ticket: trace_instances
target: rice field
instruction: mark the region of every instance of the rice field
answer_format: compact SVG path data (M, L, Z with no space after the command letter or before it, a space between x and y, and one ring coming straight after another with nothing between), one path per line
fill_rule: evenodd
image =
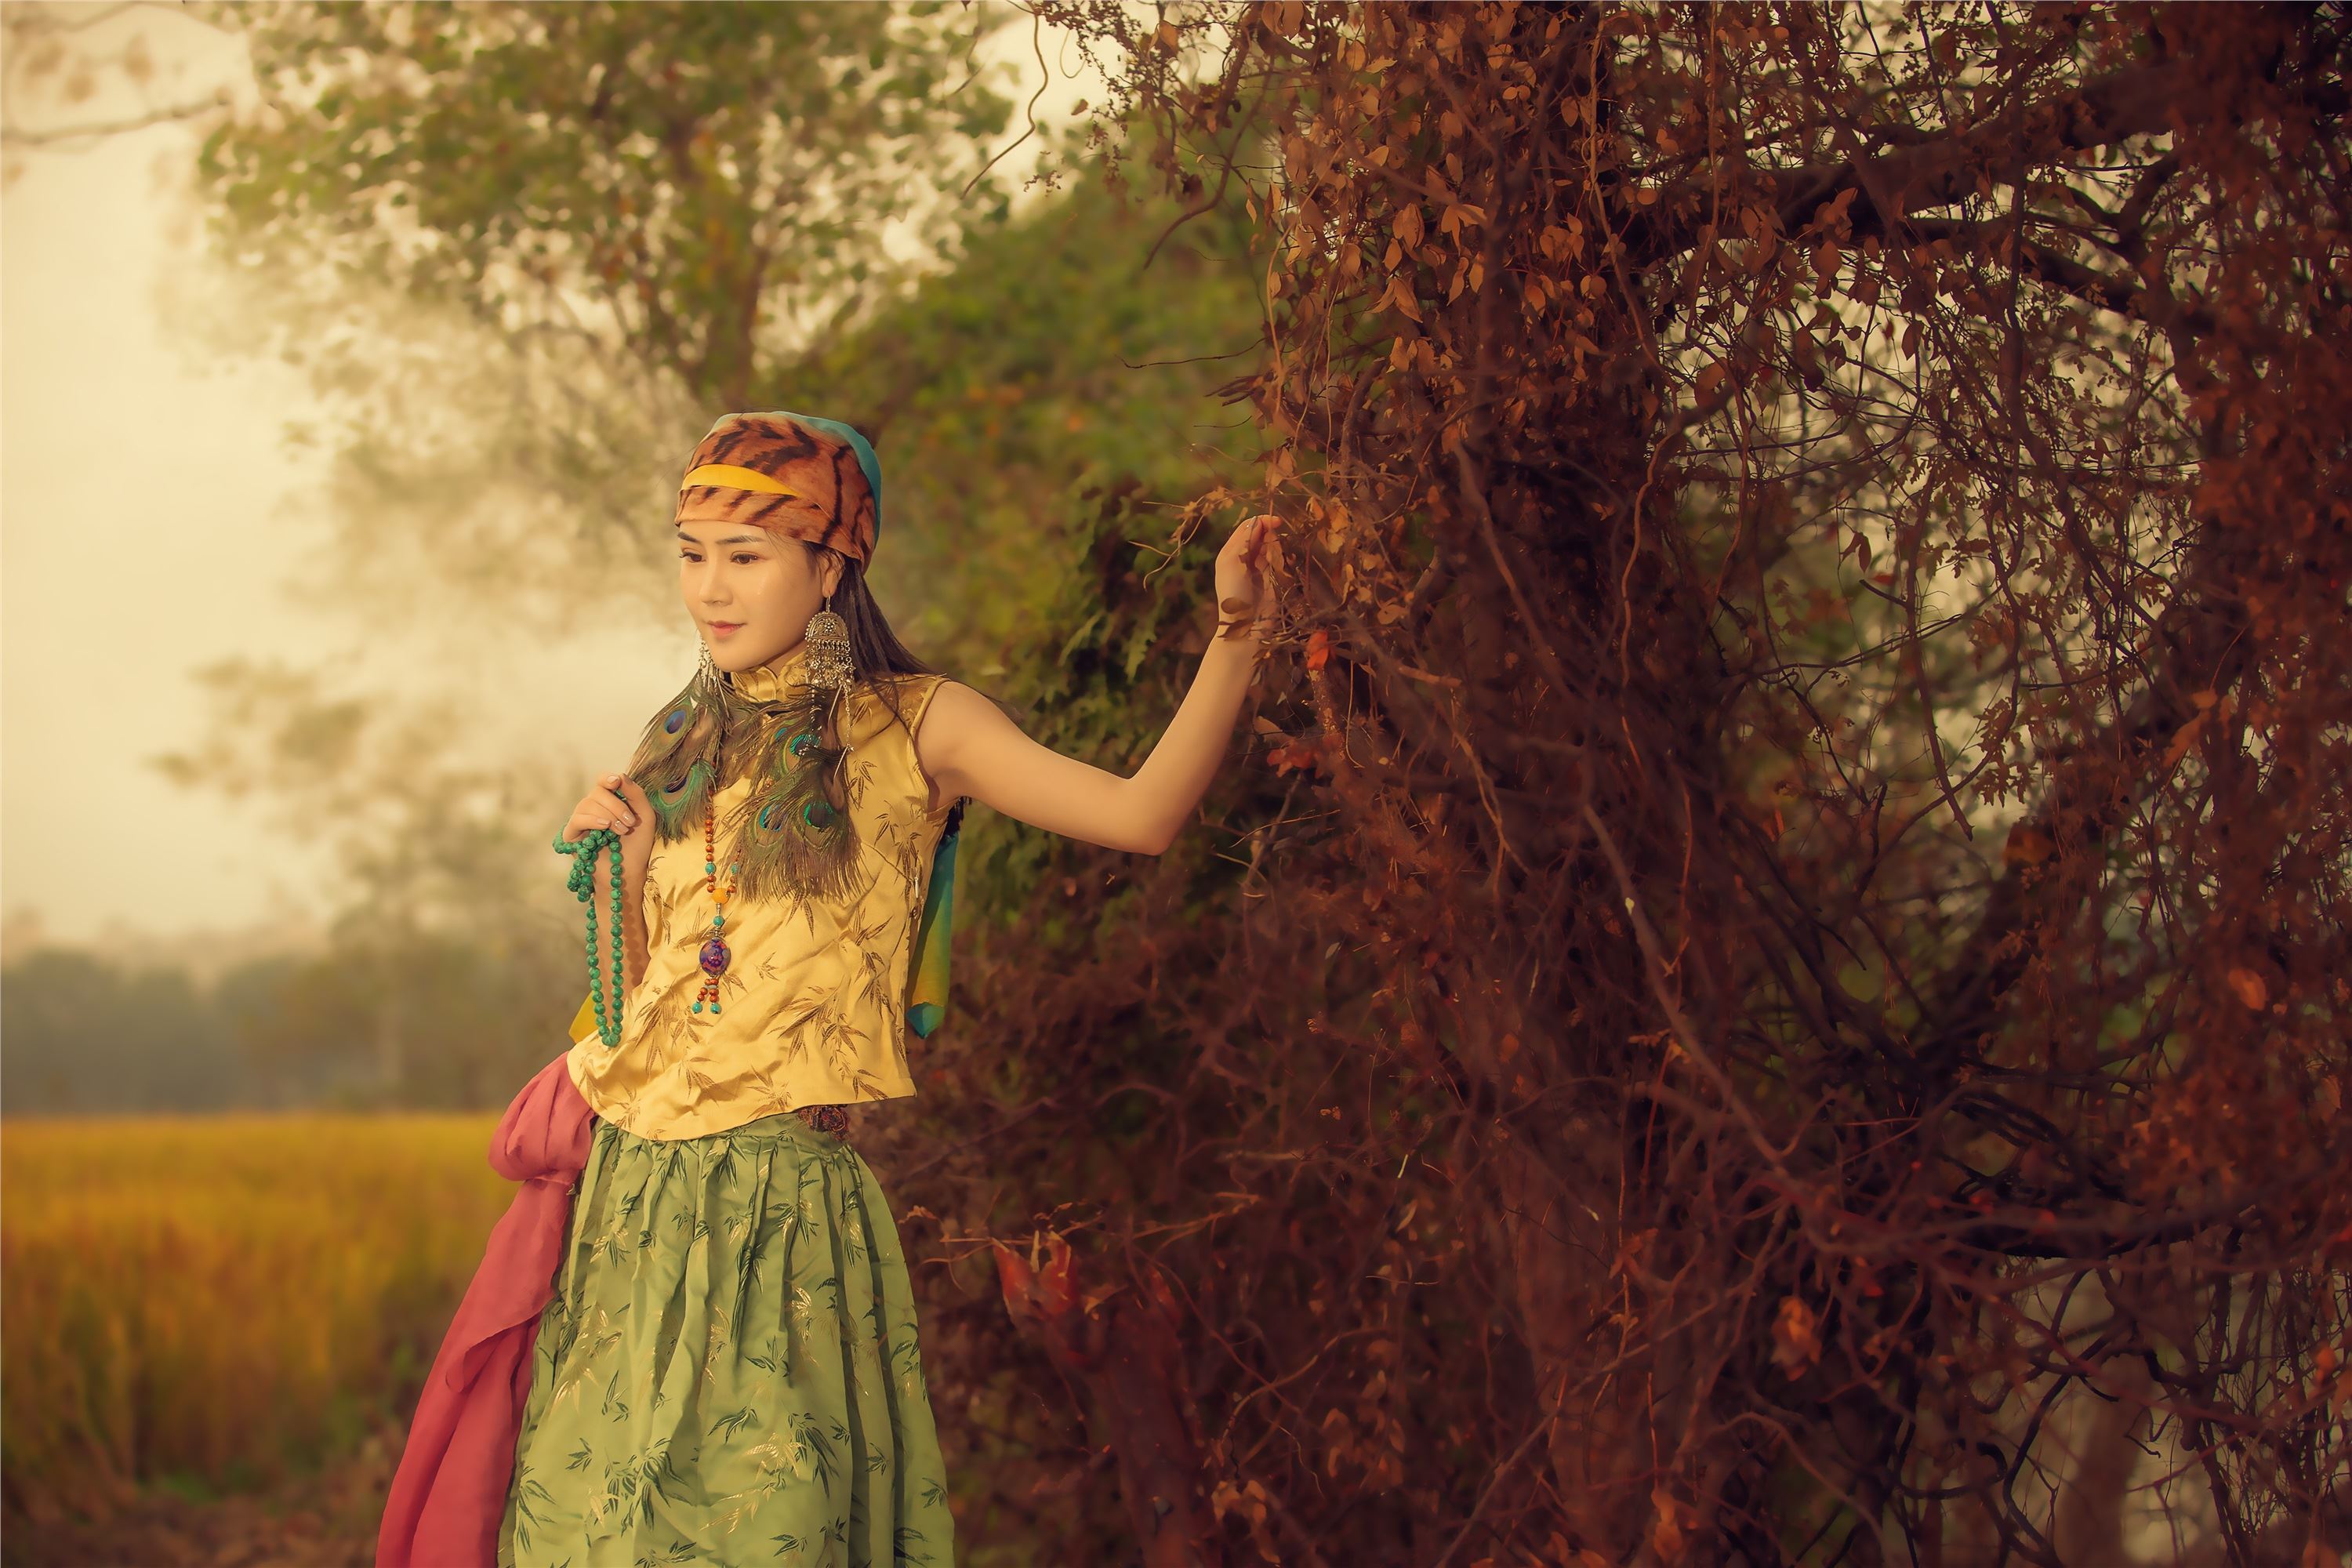
M517 1190L486 1163L496 1114L305 1114L0 1121L0 1479L7 1514L19 1519L101 1518L158 1487L197 1497L251 1491L338 1461L387 1419L404 1426L431 1357L497 1220Z

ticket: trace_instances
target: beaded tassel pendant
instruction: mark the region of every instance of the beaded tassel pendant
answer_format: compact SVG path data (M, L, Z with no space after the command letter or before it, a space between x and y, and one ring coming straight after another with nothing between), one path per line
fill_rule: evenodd
M723 889L718 884L715 857L715 821L707 807L704 819L705 868L706 886L716 904L711 933L701 946L698 961L706 976L692 1008L697 1015L708 1010L714 1018L721 1014L720 982L732 958L725 937L726 908L739 884L738 867L730 865L729 884Z

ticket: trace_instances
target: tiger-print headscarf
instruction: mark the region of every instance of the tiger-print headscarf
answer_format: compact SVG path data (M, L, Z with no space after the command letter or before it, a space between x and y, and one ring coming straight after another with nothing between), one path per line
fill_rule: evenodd
M881 482L879 465L868 442L852 427L836 421L784 411L727 414L716 422L689 458L677 496L675 521L681 525L689 522L740 523L823 545L862 562L870 561L879 531Z

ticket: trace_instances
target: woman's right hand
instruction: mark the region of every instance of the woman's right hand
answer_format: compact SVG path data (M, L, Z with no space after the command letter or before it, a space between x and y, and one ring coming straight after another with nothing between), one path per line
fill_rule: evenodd
M650 805L640 784L622 773L604 774L600 785L584 795L565 825L564 842L575 843L589 831L608 827L620 836L625 875L630 886L640 886L653 852L655 837ZM600 877L604 871L606 863L601 856L595 865Z

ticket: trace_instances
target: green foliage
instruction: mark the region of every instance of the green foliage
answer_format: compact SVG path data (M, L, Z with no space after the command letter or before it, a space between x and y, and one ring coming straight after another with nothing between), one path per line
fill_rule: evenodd
M570 1045L562 1028L586 987L577 931L542 922L511 937L467 926L446 931L351 930L320 956L288 964L235 1016L236 1039L257 1072L290 1074L312 1088L312 1104L457 1110L502 1105L526 1079Z
M7 1044L0 1058L0 1097L11 1116L96 1110L217 1109L246 1102L257 1086L248 1079L232 1032L187 974L170 970L126 968L94 953L43 948L9 965L0 984L0 1035Z
M1211 614L1205 602L1213 557L1225 531L1202 528L1180 545L1169 541L1164 558L1149 540L1155 530L1143 487L1129 479L1088 492L1076 558L1050 578L1041 577L1034 625L1048 634L1010 653L1005 687L1028 706L1024 727L1045 745L1118 773L1130 773L1144 762L1178 704L1206 640ZM1030 937L1082 952L1095 949L1098 933L1120 923L1123 899L1103 889L1138 869L1133 858L992 818L976 837L962 920L1003 925L1029 914L1044 890L1044 927ZM1230 879L1201 859L1221 847L1193 832L1170 851L1221 884ZM1253 782L1228 776L1212 792L1211 809ZM1066 902L1075 919L1063 921L1054 910ZM1043 886L1058 879L1065 886L1060 897Z
M906 264L888 259L881 242L887 219L920 219L971 178L1011 108L958 58L1007 14L926 5L311 5L207 7L205 15L248 36L263 105L208 137L199 159L227 237L244 255L318 256L353 274L394 279L419 300L460 301L488 325L509 331L538 322L589 333L677 377L700 395L735 405L775 342L885 297ZM965 200L982 211L1003 198L985 176ZM956 231L941 225L932 249L946 255Z
M1138 499L1120 520L1147 548L1162 545L1178 509L1216 483L1235 478L1262 447L1255 424L1216 395L1254 356L1261 337L1241 213L1215 208L1182 226L1145 263L1180 213L1169 201L1129 201L1090 183L1004 224L974 231L961 263L890 306L856 334L826 342L779 372L764 391L775 404L846 417L875 438L887 474L884 543L876 559L877 590L898 606L901 634L984 677L1040 640L1038 616L1076 582L1089 581L1100 527L1097 494L1125 485Z
M205 986L178 969L126 966L78 950L40 949L9 964L0 981L0 1028L8 1045L0 1060L0 1094L12 1116L301 1107L460 1109L501 1105L519 1083L568 1045L561 1027L584 987L577 932L549 921L517 936L469 928L436 932L354 924L319 954L262 957L234 967Z

